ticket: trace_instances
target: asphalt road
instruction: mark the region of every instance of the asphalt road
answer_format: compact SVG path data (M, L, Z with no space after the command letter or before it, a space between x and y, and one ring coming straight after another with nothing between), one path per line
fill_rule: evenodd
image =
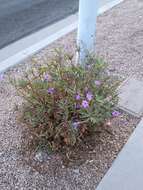
M69 15L75 13L78 9L79 0L0 0L0 49L9 44L40 29L68 16ZM110 1L112 0L100 0L100 6L105 3Z

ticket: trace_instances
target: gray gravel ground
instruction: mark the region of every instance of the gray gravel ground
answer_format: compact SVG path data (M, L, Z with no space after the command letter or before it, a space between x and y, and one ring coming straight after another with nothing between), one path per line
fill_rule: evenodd
M94 139L95 143L94 150L88 153L85 161L80 165L75 164L67 168L63 164L60 155L45 156L43 161L40 156L42 155L33 153L30 158L22 152L22 133L24 129L21 124L16 121L16 117L18 113L15 105L19 104L20 105L22 101L21 98L17 97L15 91L9 83L7 79L9 75L20 75L23 69L31 63L30 59L23 64L9 70L5 75L4 80L0 82L0 189L3 190L78 190L91 190L95 189L97 185L107 170L111 165L120 150L131 134L138 121L137 119L124 114L113 120L110 130L113 134L113 135L105 133L104 131ZM112 74L117 74L125 78L130 75L133 75L139 78L143 78L143 66L142 62L143 50L143 5L142 1L132 0L126 0L126 1L98 18L97 45L97 54L103 57L109 64L109 69ZM75 32L74 32L59 40L36 55L33 58L42 62L47 59L47 55L51 55L51 49L60 46L65 46L74 49L75 39Z
M110 65L110 69L114 74L118 74L126 78L128 76L134 76L138 78L143 78L143 0L126 0L125 2L110 11L106 13L98 19L97 32L97 54L103 57Z

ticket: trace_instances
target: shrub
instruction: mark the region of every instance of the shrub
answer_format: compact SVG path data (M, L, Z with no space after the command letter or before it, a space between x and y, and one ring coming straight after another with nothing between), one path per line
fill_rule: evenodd
M84 66L75 63L74 55L61 51L56 51L56 54L51 61L42 65L37 67L33 65L29 71L25 73L25 78L14 80L15 86L19 94L25 99L23 113L22 117L27 126L31 128L38 143L45 143L52 149L56 150L66 146L73 146L84 138L88 134L92 133L98 125L103 125L108 119L112 117L112 113L117 102L116 89L117 84L106 74L106 64L102 60L98 59L91 55L88 56Z

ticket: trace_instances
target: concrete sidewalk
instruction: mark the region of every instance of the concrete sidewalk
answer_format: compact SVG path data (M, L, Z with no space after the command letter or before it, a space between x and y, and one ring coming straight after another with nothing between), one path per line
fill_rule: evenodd
M127 143L113 164L113 165L109 170L99 185L97 189L98 190L142 190L143 188L143 119L142 119Z

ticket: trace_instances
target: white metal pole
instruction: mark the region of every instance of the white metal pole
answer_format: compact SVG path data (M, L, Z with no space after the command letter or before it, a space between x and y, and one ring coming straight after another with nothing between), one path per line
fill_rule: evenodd
M93 53L95 49L95 44L96 26L96 21L98 8L98 4L99 0L80 0L79 5L79 17L78 30L77 43L79 50L79 62L82 63L86 57L87 53Z

